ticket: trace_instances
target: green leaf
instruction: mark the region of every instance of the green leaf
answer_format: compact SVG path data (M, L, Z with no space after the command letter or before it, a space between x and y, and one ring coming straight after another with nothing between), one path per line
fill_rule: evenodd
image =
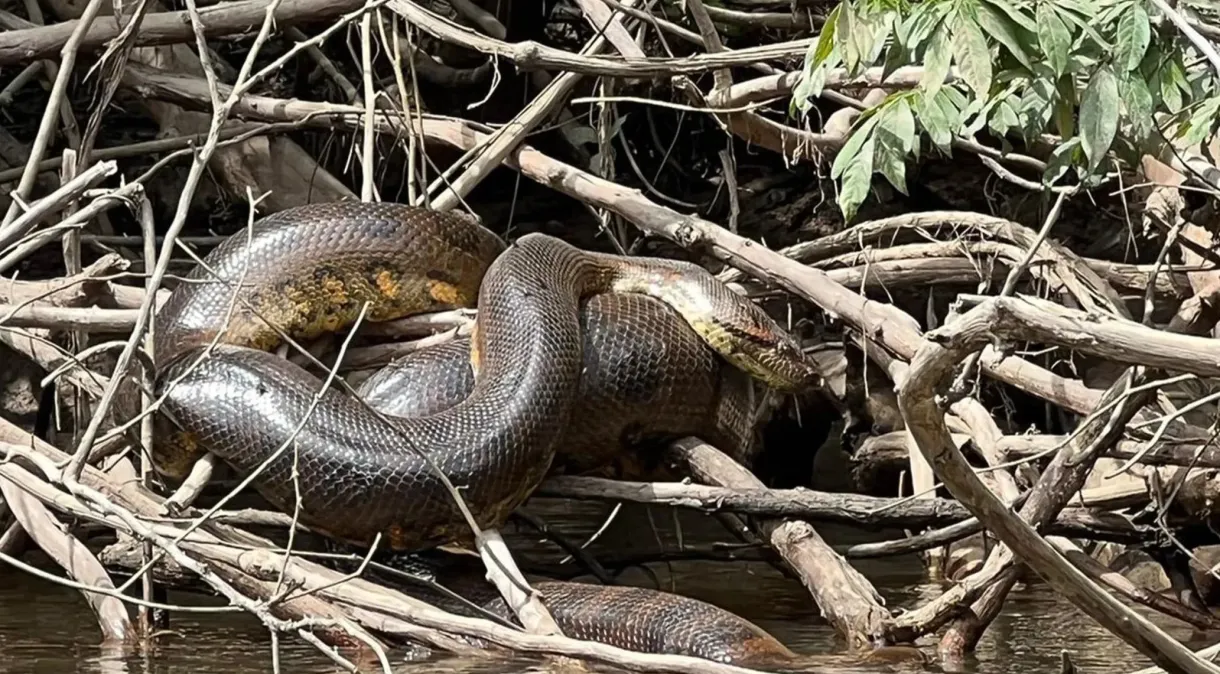
M988 122L988 127L995 136L1002 138L1008 134L1011 130L1020 126L1020 121L1014 109L1008 100L1001 100L994 108Z
M1112 23L1119 17L1121 13L1129 9L1129 6L1134 0L1123 0L1120 2L1112 2L1106 3L1105 7L1097 14L1092 18L1095 25L1107 26Z
M954 128L945 112L934 96L923 90L917 99L918 117L919 123L928 134L934 145L943 153L947 155L951 154L951 146Z
M1220 111L1220 98L1213 97L1207 100L1195 110L1188 121L1179 127L1178 131L1175 135L1182 140L1186 146L1196 146L1211 136L1216 122L1217 115Z
M827 68L823 66L819 66L810 73L806 68L793 91L791 101L789 115L794 118L798 118L802 115L807 114L813 105L813 99L819 97L824 86Z
M847 42L850 46L851 62L848 66L848 73L853 76L859 74L860 70L871 65L871 57L878 27L875 22L875 18L857 15L853 16L853 28L847 36Z
M1185 64L1183 60L1183 52L1177 51L1172 56L1166 65L1170 78L1174 84L1183 93L1188 95L1192 93L1192 88L1187 77Z
M1039 43L1047 58L1048 63L1056 76L1061 75L1065 70L1072 41L1071 33L1063 20L1056 11L1052 2L1039 2L1036 13Z
M1080 143L1079 137L1074 137L1057 147L1052 153L1043 176L1043 183L1048 186L1052 186L1068 172L1077 159Z
M815 74L821 70L820 66L829 55L830 49L820 60L816 56L816 51L827 34L825 29L818 42L810 46L807 52L801 74L796 85L793 90L789 107L789 115L794 118L799 117L798 113L805 114L812 106L812 99L820 94L821 83L815 80ZM830 35L833 36L833 28L830 28Z
M1112 50L1110 44L1090 25L1090 21L1098 14L1096 3L1074 3L1061 0L1054 0L1055 9L1064 10L1059 13L1063 20L1074 25L1106 51ZM1075 11L1072 10L1075 4Z
M1185 103L1182 89L1179 85L1179 81L1184 81L1184 76L1178 68L1177 59L1170 58L1158 72L1160 83L1160 94L1165 107L1168 111L1176 113L1182 109Z
M1087 166L1089 173L1095 170L1113 142L1117 130L1119 114L1119 100L1116 78L1108 66L1099 69L1093 76L1087 86L1080 107L1080 132L1081 144L1087 160Z
M837 5L827 17L817 41L808 54L806 60L806 68L815 68L829 57L834 46L837 22L842 5Z
M950 70L952 52L947 30L942 26L931 36L924 59L924 74L920 84L928 93L934 96L941 87Z
M1038 31L1036 21L1028 16L1023 12L1019 10L1011 0L983 0L983 4L1002 11L1027 34L1027 39L1033 39L1036 35Z
M900 24L895 37L900 40L908 52L916 52L941 24L943 18L949 9L949 3L921 3L916 5L908 19Z
M1163 55L1157 42L1152 42L1137 72L1133 76L1140 75L1147 85L1147 89L1152 98L1154 108L1158 107L1163 103L1161 68Z
M885 52L885 56L883 67L882 80L888 79L895 71L902 67L909 65L912 61L910 53L902 42L896 38Z
M1214 72L1208 68L1193 68L1188 71L1188 89L1187 96L1193 101L1199 101L1210 97L1216 87L1216 80Z
M953 40L955 56L961 77L974 92L978 99L985 100L989 92L993 75L991 58L986 39L978 25L964 14L959 14L953 32Z
M997 105L1006 100L1016 91L1017 87L1013 84L990 98L984 104L979 98L972 102L970 106L964 114L965 117L975 116L961 131L960 135L972 137L987 125L990 116Z
M1026 31L1014 22L1006 6L1002 12L992 0L982 0L977 6L977 17L979 25L999 42L1025 67L1032 70L1032 62L1029 47L1035 43L1033 38L1037 30ZM1002 6L1008 4L1002 1L997 4Z
M898 98L887 104L884 111L879 114L880 120L877 125L876 134L880 147L889 148L904 156L912 150L916 143L917 139L915 120L909 104L905 98Z
M1123 13L1120 17L1117 25L1115 63L1124 70L1129 71L1138 68L1151 41L1151 29L1148 16L1141 1L1136 0L1131 8Z
M1140 72L1144 75L1147 80L1151 81L1152 76L1162 67L1163 55L1160 46L1157 42L1153 42L1149 46L1139 66Z
M1076 93L1071 75L1063 75L1056 82L1056 91L1057 95L1053 112L1057 129L1061 138L1070 138L1076 134L1075 127Z
M1029 85L1023 92L1019 103L1016 107L1017 114L1022 121L1022 132L1026 140L1032 139L1043 132L1052 115L1052 101L1056 100L1055 89L1055 79L1048 65L1040 63L1035 66L1036 77L1030 81Z
M839 179L867 141L872 141L872 133L879 120L878 115L874 114L864 119L865 115L861 115L861 119L857 120L857 126L850 134L844 145L835 158L831 168L831 179Z
M1074 14L1080 17L1089 17L1096 16L1099 12L1099 8L1096 2L1089 0L1053 0L1055 4L1064 11L1065 15L1070 15Z
M1079 51L1069 53L1067 65L1063 74L1072 75L1087 74L1097 67L1101 61L1108 61L1108 58L1095 58L1083 53L1085 47L1081 46Z
M875 159L877 164L876 169L903 195L909 196L905 181L905 155L887 147L878 146Z
M860 54L856 48L857 41L855 35L856 30L860 28L859 23L854 14L852 2L843 2L839 6L842 10L839 15L835 35L837 45L840 50L844 64L850 76L856 73L856 70L860 63Z
M959 134L962 126L968 115L973 104L955 87L943 88L935 100L941 106L954 134Z
M848 164L844 167L842 185L838 201L845 220L849 222L853 220L858 211L859 207L867 197L870 191L874 156L874 141L870 138Z
M871 65L876 64L882 53L893 31L897 16L891 13L887 13L879 18L870 48L868 52L866 60Z
M1153 123L1154 103L1152 95L1142 76L1137 72L1130 72L1120 82L1120 91L1126 112L1126 116L1131 128L1134 139L1138 142L1147 138L1152 129Z

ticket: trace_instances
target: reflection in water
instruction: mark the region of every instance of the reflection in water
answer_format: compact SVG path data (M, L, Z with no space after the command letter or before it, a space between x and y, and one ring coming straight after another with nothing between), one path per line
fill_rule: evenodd
M135 657L98 648L98 632L88 609L78 594L0 566L0 673L178 674L271 672L270 639L254 618L241 614L177 614L155 652ZM1058 674L1060 651L1066 648L1082 672L1124 673L1148 665L1147 661L1038 582L1014 592L1000 617L986 633L975 657L952 670L980 674ZM650 564L648 573L635 568L622 574L626 582L672 590L718 604L753 620L800 653L833 654L841 647L802 587L763 563L682 562ZM678 517L660 509L625 508L591 550L600 557L668 548L725 539L714 520L685 512ZM859 561L856 566L875 583L891 608L911 608L940 593L940 586L927 582L915 558ZM531 659L489 661L441 657L410 664L399 654L395 668L404 674L444 673L495 674L566 671ZM573 539L582 540L594 532L609 508L601 504L538 500L530 503L530 510ZM293 674L333 673L340 670L304 642L285 637L280 648L281 671ZM505 535L524 558L553 564L564 557L557 547L524 530L508 531ZM877 536L842 527L820 527L832 545L876 540ZM1180 623L1154 617L1176 638L1187 639L1192 633ZM171 593L171 601L192 604L216 600ZM935 651L934 639L919 644L930 657ZM1205 638L1190 645L1201 648Z

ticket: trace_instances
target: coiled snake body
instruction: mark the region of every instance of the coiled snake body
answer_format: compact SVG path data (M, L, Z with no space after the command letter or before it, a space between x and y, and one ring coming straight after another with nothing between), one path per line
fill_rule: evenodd
M760 310L695 265L662 259L625 258L580 250L547 235L525 235L507 248L492 232L461 216L398 205L348 202L299 207L268 216L216 248L174 291L156 318L157 394L177 428L160 432L153 463L161 473L180 478L201 453L209 450L243 473L261 471L252 483L264 497L311 528L340 541L367 546L378 537L396 551L417 551L469 538L469 529L432 465L456 485L479 527L498 527L544 478L570 425L578 391L598 391L628 399L691 426L675 432L692 432L709 419L740 435L744 417L722 412L720 362L709 356L708 344L735 367L780 390L799 390L815 384L817 375L795 342ZM381 411L321 382L306 370L269 352L284 340L271 324L293 339L308 339L351 326L362 313L368 322L477 304L478 316L471 340L432 354L447 364L449 392L431 397L394 397L392 383L408 367L366 382L365 392ZM659 592L550 582L543 594L565 633L641 650L677 652L733 661L763 653L791 653L748 622L704 603ZM666 430L611 412L602 414L618 438ZM653 336L663 353L621 345ZM615 316L634 318L641 333L626 335ZM674 621L696 625L699 636L679 637ZM603 460L576 452L588 465ZM465 350L465 372L454 354ZM688 408L652 404L662 399Z

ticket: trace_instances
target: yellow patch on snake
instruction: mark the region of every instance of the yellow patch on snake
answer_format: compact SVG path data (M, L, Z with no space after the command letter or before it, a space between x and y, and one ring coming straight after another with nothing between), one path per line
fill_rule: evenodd
M402 289L401 285L390 271L386 270L380 270L375 276L375 283L380 293L385 297L391 299L398 299Z
M456 285L433 279L427 281L428 291L431 297L438 302L453 305L459 305L463 300L463 295L460 289Z
M334 306L340 306L345 305L348 301L348 295L345 283L340 279L332 277L327 277L321 283L321 288L327 293L330 304Z
M179 431L174 434L174 444L180 448L184 453L193 455L199 451L199 445L194 433Z
M175 430L161 442L155 455L154 468L160 473L174 479L182 479L186 477L196 460L205 453L200 446L196 437L193 433Z

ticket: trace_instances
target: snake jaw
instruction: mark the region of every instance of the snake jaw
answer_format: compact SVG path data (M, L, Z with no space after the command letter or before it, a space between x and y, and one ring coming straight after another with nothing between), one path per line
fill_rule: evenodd
M823 383L822 376L799 349L795 349L783 342L766 345L762 348L750 350L758 352L750 358L750 373L774 389L786 393L800 393L821 387Z
M732 321L716 317L691 322L697 332L730 363L776 390L787 393L797 393L821 387L824 380L814 364L802 350L795 338L778 326L762 309L751 303L745 316Z

